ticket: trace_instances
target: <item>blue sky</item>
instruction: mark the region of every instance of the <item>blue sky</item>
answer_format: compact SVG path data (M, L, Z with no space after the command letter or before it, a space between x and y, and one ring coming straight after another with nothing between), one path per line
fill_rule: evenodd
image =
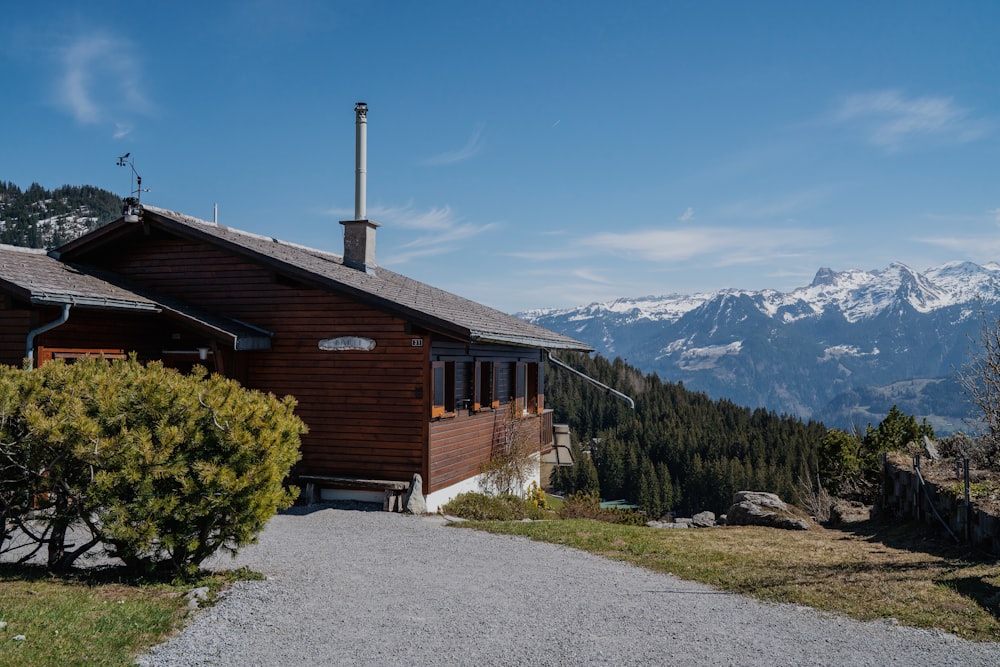
M495 2L325 2L309 0L245 0L238 2L75 2L11 3L0 22L2 80L0 178L21 185L91 184L127 195L131 179L115 158L129 151L149 191L142 201L208 219L218 202L219 223L341 253L343 220L354 217L354 102L368 102L368 217L378 221L378 264L509 312L538 307L570 306L618 297L705 291L729 287L785 290L808 283L819 267L875 269L899 260L919 270L951 260L1000 261L1000 2Z

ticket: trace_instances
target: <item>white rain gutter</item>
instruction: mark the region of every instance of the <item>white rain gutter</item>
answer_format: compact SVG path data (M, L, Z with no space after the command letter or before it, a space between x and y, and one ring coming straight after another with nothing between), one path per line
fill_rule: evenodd
M62 306L62 313L58 319L43 325L29 332L27 336L26 345L26 357L29 362L28 368L34 367L34 341L37 336L48 331L60 326L68 321L71 304L65 302Z
M618 391L575 369L552 356L550 351L546 350L548 359L560 367L566 369L594 385L626 401L633 410L635 410L635 401L630 397L623 393Z

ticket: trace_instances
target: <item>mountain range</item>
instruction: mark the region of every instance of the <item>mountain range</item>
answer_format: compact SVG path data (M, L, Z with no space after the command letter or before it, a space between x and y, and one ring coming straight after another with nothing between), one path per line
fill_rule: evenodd
M982 321L996 322L1000 314L1000 263L951 262L919 272L899 262L874 271L820 269L811 284L789 291L728 289L710 293L624 298L567 309L540 309L519 313L520 317L587 342L603 355L622 358L646 372L655 372L665 381L683 382L686 387L748 407L762 407L843 428L877 424L895 404L908 413L927 418L939 433L969 429L970 404L957 383L957 375L978 343Z

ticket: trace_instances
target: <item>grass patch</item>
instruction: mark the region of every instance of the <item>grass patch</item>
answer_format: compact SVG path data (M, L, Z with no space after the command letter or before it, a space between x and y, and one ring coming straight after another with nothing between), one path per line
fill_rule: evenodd
M975 641L1000 641L1000 573L996 559L978 560L969 557L968 551L931 541L910 537L906 530L867 523L850 531L831 530L789 531L756 527L730 527L707 530L661 530L580 519L531 523L482 523L462 524L493 533L524 535L532 539L565 545L767 601L801 604L862 619L893 618L906 625L939 629Z
M561 497L550 494L546 496L546 504L548 508L553 510L557 512L563 507L565 502L563 498Z
M0 620L7 624L0 632L0 667L75 665L123 666L134 664L135 656L163 640L182 623L188 612L185 593L193 588L207 585L211 597L234 581L260 577L246 570L207 574L188 581L155 581L129 577L117 568L55 577L41 568L5 565L0 567Z

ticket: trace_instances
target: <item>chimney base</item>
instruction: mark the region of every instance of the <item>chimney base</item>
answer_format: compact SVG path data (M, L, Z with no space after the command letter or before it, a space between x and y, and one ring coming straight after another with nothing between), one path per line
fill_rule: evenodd
M345 265L370 274L374 274L377 267L375 260L375 238L376 230L381 224L371 220L340 221L344 228L344 247L343 260Z

